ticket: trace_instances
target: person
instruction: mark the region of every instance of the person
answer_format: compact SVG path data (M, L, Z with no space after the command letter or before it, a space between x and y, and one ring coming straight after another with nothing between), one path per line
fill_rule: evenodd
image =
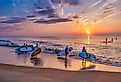
M84 46L82 49L82 52L86 52L86 48Z
M67 64L68 60L67 62L67 56L65 59L65 68L67 68Z
M83 47L82 50L82 52L86 52L85 53L88 58L88 54L85 47Z
M56 47L55 52L58 56L59 51Z
M82 69L86 69L86 60L84 58L82 61Z
M106 40L106 46L108 42L108 41L107 37Z
M113 38L111 38L111 42L113 42Z
M65 51L65 55L67 58L68 53L69 55L69 50L68 46L66 46Z
M23 45L24 46L26 46L25 42Z
M82 66L84 70L86 67L86 60L84 58L82 61ZM85 47L82 48L82 53L83 51L86 55L88 59L88 54Z

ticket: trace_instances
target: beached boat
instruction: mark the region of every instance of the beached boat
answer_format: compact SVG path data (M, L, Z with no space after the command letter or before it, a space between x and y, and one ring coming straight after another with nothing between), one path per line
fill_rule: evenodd
M16 45L18 44L12 42L8 40L0 40L0 46L4 46L11 47L18 47L20 45Z
M28 53L33 51L37 49L37 46L34 47L33 45L28 45L26 46L22 46L18 47L15 49L17 53Z

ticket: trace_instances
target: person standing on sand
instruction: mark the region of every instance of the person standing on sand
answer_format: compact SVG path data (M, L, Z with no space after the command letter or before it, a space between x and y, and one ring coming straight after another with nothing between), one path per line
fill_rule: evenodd
M84 58L82 61L82 69L86 69L86 60Z
M84 70L86 67L86 60L84 58L82 61L82 66ZM82 53L83 51L86 55L88 59L88 55L85 47L82 48Z

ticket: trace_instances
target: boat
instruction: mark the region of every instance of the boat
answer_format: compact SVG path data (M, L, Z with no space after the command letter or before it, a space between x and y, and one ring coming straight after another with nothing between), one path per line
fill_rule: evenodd
M17 44L12 42L8 40L0 40L0 46L13 47L19 47L19 45L17 45Z
M23 46L18 47L14 50L18 53L27 53L32 52L37 49L37 46L34 47L33 45L26 45L28 46L23 45Z

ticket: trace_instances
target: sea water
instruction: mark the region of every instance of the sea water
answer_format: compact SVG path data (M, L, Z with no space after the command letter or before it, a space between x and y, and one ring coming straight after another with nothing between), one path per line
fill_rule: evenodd
M59 44L62 45L61 49L64 49L66 45L71 46L72 46L74 50L72 51L75 52L81 52L83 46L85 46L87 51L87 52L92 53L97 56L96 61L95 61L92 63L98 64L102 64L110 66L121 67L121 38L120 36L81 36L67 37L36 37L17 37L13 36L15 37L0 37L1 40L9 40L15 43L22 45L25 43L30 44L36 45L37 42L41 42L40 46L53 47L51 46ZM30 54L21 54L23 55L15 53L15 48L1 47L0 48L0 63L16 64L31 65L32 65L32 62L30 60ZM106 37L109 40L107 41L111 41L112 37L113 38L113 42L106 45L107 44L102 42L105 41ZM116 37L117 37L117 41L116 38Z

